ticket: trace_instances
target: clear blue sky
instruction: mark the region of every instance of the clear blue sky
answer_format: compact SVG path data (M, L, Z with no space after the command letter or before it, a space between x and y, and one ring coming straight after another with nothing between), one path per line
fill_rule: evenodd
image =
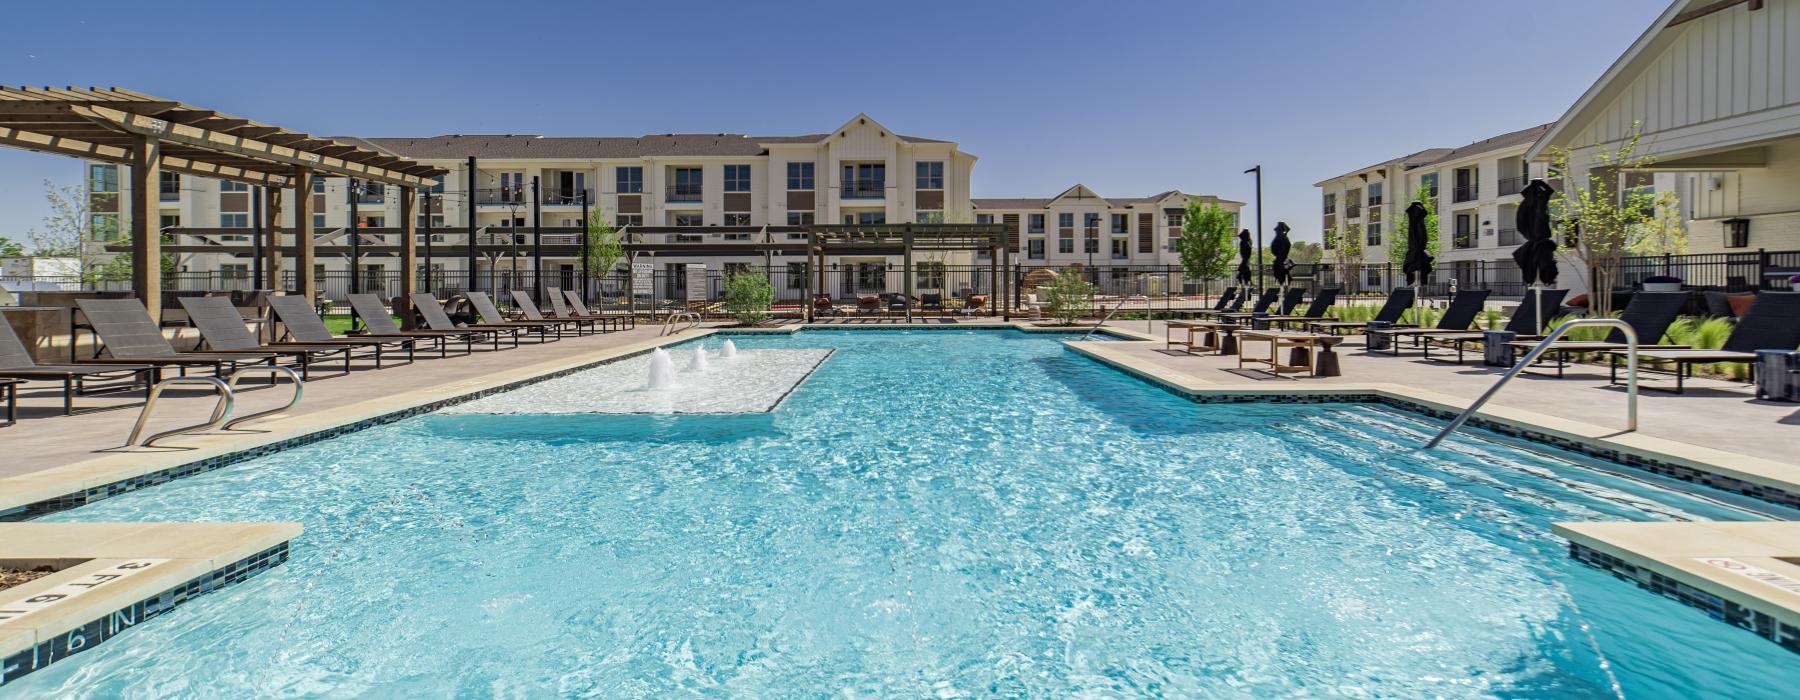
M559 3L525 2L106 2L21 2L0 55L0 80L33 85L121 86L315 134L382 136L481 133L620 135L673 132L816 133L864 111L901 133L954 140L977 157L976 196L1050 196L1079 181L1106 195L1140 196L1172 188L1248 201L1253 191L1245 167L1265 166L1265 226L1286 219L1303 240L1318 237L1317 180L1426 147L1451 146L1556 119L1664 8L1659 0L1505 3L1468 0L1161 2L799 2ZM81 173L74 160L0 148L0 235L19 239L45 216L41 180L77 184Z

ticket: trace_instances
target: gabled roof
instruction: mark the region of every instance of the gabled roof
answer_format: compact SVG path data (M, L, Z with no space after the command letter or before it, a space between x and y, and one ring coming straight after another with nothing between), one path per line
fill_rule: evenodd
M1656 59L1665 47L1679 32L1667 31L1680 24L1678 20L1701 0L1675 0L1601 76L1534 144L1527 153L1527 158L1538 159L1549 146L1561 144L1561 140L1578 131L1580 126L1593 111L1605 108L1629 81L1620 78L1634 74L1645 64ZM1697 11L1714 11L1709 7Z
M1398 163L1402 170L1409 170L1436 162L1454 149L1447 148L1428 148L1396 159L1385 161L1365 167L1357 169L1314 183L1314 187L1321 187L1330 182L1347 178L1367 171L1387 168L1392 165Z
M1442 163L1461 159L1480 154L1532 144L1553 126L1547 123L1536 126L1488 138L1452 150L1426 164Z
M1108 205L1109 208L1122 208L1142 204L1157 204L1178 196L1210 201L1221 204L1242 205L1243 202L1225 199L1210 195L1188 195L1178 190L1169 190L1146 197L1102 197L1082 185L1077 185L1052 198L975 198L971 200L976 209L1005 210L1047 209L1053 204L1079 188L1093 198Z
M769 144L818 144L863 120L908 143L934 143L951 144L955 142L894 134L865 114L859 114L835 132L792 136L751 136L733 133L657 134L632 137L601 136L579 137L549 137L532 134L459 134L422 137L338 138L343 141L397 156L421 159L461 159L471 156L488 159L580 159L709 156L765 156Z
M1105 199L1086 186L1079 183L1068 188L1052 199L1052 203L1064 200L1094 200L1110 206L1110 202Z

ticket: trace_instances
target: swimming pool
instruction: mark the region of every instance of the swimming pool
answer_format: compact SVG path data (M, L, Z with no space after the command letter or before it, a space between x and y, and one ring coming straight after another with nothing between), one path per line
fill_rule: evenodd
M1552 521L1756 518L1736 498L1674 492L1585 460L1474 432L1433 453L1416 451L1431 422L1408 413L1368 405L1195 404L1061 348L1063 338L1012 331L821 331L733 339L742 349L827 348L837 351L771 414L748 416L419 416L49 516L54 521L297 520L307 527L286 565L196 601L5 689L23 695L91 696L250 695L734 695L1267 695L1747 697L1800 682L1800 662L1775 645L1569 560Z

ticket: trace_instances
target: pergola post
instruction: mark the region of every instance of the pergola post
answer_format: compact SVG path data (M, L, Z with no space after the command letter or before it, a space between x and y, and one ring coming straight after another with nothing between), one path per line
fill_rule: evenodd
M908 225L904 230L903 239L904 252L903 259L904 290L906 307L906 319L908 323L912 322L912 302L914 290L913 261L913 252L914 238L912 226Z
M995 309L999 302L999 280L998 267L1000 256L999 250L1001 246L995 246L990 242L989 248L990 268L990 302L988 306L988 317L996 316Z
M134 289L153 319L161 319L162 272L161 267L161 236L159 223L161 143L155 136L135 135L130 157L130 204L131 236Z
M1017 293L1017 277L1010 260L1010 248L1004 245L998 245L997 249L1000 253L1001 267L1006 278L1006 291L1002 294L1001 303L1003 321L1010 321L1010 313L1013 309L1013 305L1017 303L1016 297Z
M419 208L416 201L419 193L418 187L401 187L401 220L402 238L400 254L400 293L393 310L401 315L402 327L407 330L412 330L414 315L411 311L411 295L417 290L417 271L416 266L418 215Z
M281 233L282 187L264 187L264 207L266 220L267 242L263 250L265 259L263 266L265 277L256 281L259 289L272 290L281 289L280 281L283 252Z
M314 276L314 256L313 193L315 174L310 168L300 167L295 169L295 225L294 229L295 245L295 293L303 297L310 303L317 303L317 288Z

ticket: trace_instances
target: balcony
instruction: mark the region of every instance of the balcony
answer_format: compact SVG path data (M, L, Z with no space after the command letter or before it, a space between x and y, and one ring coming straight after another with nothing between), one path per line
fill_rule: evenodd
M1453 203L1457 203L1470 202L1479 199L1479 186L1475 184L1457 185L1453 191Z
M490 188L486 189L476 189L476 205L526 206L530 203L529 197L523 188Z
M1522 245L1525 241L1517 228L1503 228L1498 230L1498 235L1497 242L1499 246L1508 247Z
M1524 175L1519 176L1500 179L1498 185L1498 195L1504 196L1520 194L1530 180Z
M667 186L664 201L674 203L697 203L702 201L703 196L702 187L697 184L679 184Z
M365 186L365 189L355 195L355 202L359 205L381 205L385 204L385 186Z
M1474 232L1468 231L1459 231L1454 234L1453 241L1453 245L1455 249L1470 249L1478 247L1478 239Z
M546 187L541 192L541 203L547 206L574 206L582 204L584 194L589 205L594 203L594 192L590 189L567 187Z
M159 201L165 203L176 202L180 202L180 193L179 189L171 189L165 188L159 190Z
M885 181L876 179L864 180L860 179L846 182L841 187L841 199L880 199L885 197Z

